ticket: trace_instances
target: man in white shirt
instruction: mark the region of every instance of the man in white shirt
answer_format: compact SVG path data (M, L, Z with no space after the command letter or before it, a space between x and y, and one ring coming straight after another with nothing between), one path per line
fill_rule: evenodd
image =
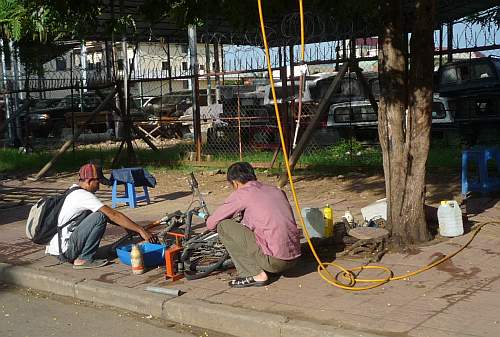
M62 229L60 241L57 233L46 248L46 253L53 255L62 255L61 259L73 263L73 269L97 268L106 265L108 261L95 259L94 257L105 231L108 219L112 222L128 230L136 232L145 240L149 242L155 241L156 237L130 219L122 213L103 204L94 194L98 189L103 178L101 170L93 164L86 164L79 169L79 183L69 188L80 187L67 195L58 217L58 227L72 221L76 221L77 217L89 213L76 227L71 224Z

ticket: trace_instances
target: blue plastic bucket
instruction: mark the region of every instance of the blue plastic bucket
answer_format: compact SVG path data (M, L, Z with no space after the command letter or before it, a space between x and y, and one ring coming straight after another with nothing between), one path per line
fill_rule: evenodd
M138 245L143 255L144 267L155 267L164 264L164 258L165 246L160 244L144 243ZM132 247L132 244L131 244L115 248L118 257L121 262L127 265L131 266L131 259L130 255Z

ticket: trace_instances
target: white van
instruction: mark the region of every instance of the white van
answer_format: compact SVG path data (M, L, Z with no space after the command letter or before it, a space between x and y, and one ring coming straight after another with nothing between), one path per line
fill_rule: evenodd
M327 127L347 127L351 126L362 127L376 127L377 125L378 117L369 100L362 100L360 101L356 101L333 104L330 107L327 122ZM432 115L432 124L452 124L454 121L453 114L449 106L450 98L442 97L434 93Z

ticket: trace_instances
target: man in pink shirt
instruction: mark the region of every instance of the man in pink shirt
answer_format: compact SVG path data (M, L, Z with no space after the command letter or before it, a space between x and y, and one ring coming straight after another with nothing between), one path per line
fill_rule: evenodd
M240 288L254 286L263 286L269 283L269 273L280 273L292 267L300 255L300 233L295 221L291 207L284 192L278 188L258 182L252 166L245 162L239 162L231 165L227 172L227 180L235 190L225 201L206 221L209 230L217 230L221 241L227 249L236 267L239 277L229 282L230 287ZM241 223L232 219L239 214L244 214Z

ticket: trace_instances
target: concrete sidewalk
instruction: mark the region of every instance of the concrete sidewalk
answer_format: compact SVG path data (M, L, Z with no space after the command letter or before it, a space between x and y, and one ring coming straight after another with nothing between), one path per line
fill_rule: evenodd
M454 258L429 271L406 280L391 282L373 290L361 292L348 292L331 286L323 281L316 272L316 263L306 254L299 265L275 283L263 288L233 289L227 287L228 274L223 273L195 281L180 280L174 283L164 279L162 267L140 275L132 275L130 269L117 261L101 269L81 271L73 270L69 264L58 265L56 258L44 256L44 247L33 244L24 237L24 220L28 207L20 205L18 211L0 209L0 280L24 286L113 306L239 336L488 336L500 336L500 314L496 311L500 298L500 226L486 226L471 244ZM418 269L458 249L471 235L464 236L417 248L410 254L387 253L380 263L390 268L397 275ZM182 196L162 201L152 190L153 204L133 209L121 208L135 220L151 221L176 208L183 209L191 196ZM28 202L62 184L48 181L43 183L24 183ZM143 290L148 285L179 289L186 293L176 298L147 293ZM490 200L491 206L472 220L481 221L500 219L500 204ZM104 244L114 241L124 233L118 228L109 225ZM10 193L24 193L18 188L12 191L6 183L0 186L4 195ZM360 265L354 261L338 259L337 262L347 267ZM109 201L109 191L100 192L100 197ZM375 273L362 277L373 278Z

